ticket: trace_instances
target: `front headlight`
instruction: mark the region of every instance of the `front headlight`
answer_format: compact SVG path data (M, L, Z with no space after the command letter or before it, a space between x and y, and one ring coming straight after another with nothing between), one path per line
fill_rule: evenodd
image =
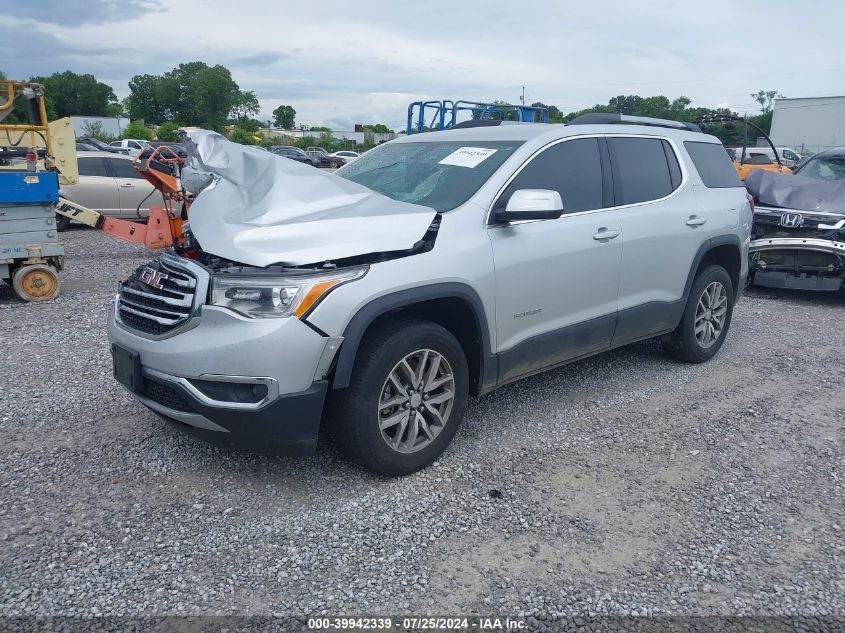
M356 268L304 276L281 276L262 274L247 275L237 274L223 274L212 277L211 286L211 304L224 307L251 318L275 318L291 316L302 317L332 290L340 285L362 277L367 272L367 267Z

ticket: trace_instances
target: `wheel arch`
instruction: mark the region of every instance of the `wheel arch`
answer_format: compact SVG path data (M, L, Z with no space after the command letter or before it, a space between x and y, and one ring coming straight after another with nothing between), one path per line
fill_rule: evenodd
M377 323L394 315L413 316L437 323L451 332L462 346L468 362L471 394L485 393L494 387L497 375L496 358L491 352L488 324L481 299L471 287L465 284L449 282L429 285L400 291L376 298L358 310L346 326L335 366L332 384L333 389L348 388L359 347L370 329Z
M740 279L742 264L742 253L740 237L733 235L722 235L705 241L699 248L689 272L684 291L684 301L688 298L692 285L699 270L709 264L717 264L725 268L731 278L735 298L741 290Z

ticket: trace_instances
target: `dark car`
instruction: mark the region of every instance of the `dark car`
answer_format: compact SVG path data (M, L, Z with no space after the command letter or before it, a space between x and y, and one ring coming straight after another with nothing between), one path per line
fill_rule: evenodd
M340 157L328 154L325 150L319 149L316 149L307 151L307 154L317 161L320 167L324 167L337 168L345 165L346 161Z
M752 230L752 240L749 248L751 279L756 284L769 287L837 291L845 286L845 167L845 148L839 147L818 153L797 168L794 175L770 173L750 174L746 179L746 186L757 203Z
M821 180L845 180L845 147L839 147L820 152L801 162L800 166L795 169L794 174L810 178Z
M311 156L302 150L292 146L274 146L269 149L274 154L288 158L317 167L320 163L319 159Z
M84 137L76 139L77 143L81 143L92 146L98 151L103 151L125 155L128 154L128 150L121 148L111 146L97 139L89 137Z
M87 151L100 151L96 146L86 143L80 142L76 142L76 152Z

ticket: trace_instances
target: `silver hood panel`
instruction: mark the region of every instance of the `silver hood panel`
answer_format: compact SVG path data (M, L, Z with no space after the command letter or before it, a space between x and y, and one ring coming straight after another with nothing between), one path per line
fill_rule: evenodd
M183 184L188 191L199 192L189 211L191 232L204 251L240 263L261 267L279 263L296 266L379 252L408 250L423 238L436 214L432 208L395 201L358 184L305 164L256 148L230 142L218 133L197 129L187 131L188 160L182 172Z

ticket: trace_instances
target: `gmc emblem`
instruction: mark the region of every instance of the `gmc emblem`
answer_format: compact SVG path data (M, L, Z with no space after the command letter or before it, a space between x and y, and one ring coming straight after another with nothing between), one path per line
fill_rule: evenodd
M147 285L160 290L163 288L162 281L168 278L167 274L149 267L144 267L139 274L139 280Z

